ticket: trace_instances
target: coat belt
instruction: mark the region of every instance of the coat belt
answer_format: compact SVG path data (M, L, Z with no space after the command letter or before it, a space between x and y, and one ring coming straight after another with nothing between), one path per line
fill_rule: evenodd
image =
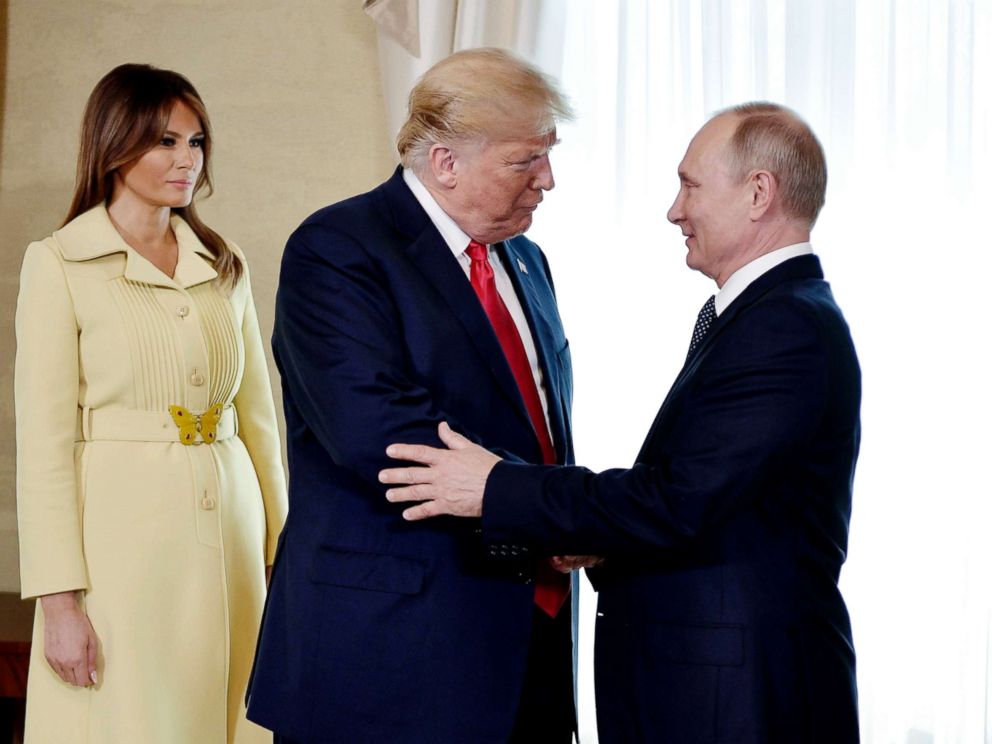
M178 428L168 412L141 411L82 407L78 411L75 441L129 441L152 442L179 442ZM217 425L217 442L237 435L238 427L236 409L232 406L226 406Z

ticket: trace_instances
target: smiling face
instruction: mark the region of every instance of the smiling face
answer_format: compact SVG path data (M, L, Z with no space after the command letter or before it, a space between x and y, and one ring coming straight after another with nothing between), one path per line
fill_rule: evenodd
M119 168L115 174L112 202L133 200L141 204L153 207L181 208L190 205L198 178L202 172L204 164L204 136L201 123L195 112L183 102L177 101L171 111L165 132L157 145Z
M742 253L754 238L751 218L752 194L745 179L742 183L730 173L726 151L727 145L736 128L736 118L730 115L722 115L711 120L693 138L679 167L680 190L666 217L687 237L687 265L713 279L721 286L739 266Z
M543 136L482 143L464 143L450 148L450 164L451 186L445 190L442 206L463 231L475 240L485 243L495 243L525 232L532 224L534 211L543 199L543 192L555 187L549 156L550 149L557 141L555 131Z

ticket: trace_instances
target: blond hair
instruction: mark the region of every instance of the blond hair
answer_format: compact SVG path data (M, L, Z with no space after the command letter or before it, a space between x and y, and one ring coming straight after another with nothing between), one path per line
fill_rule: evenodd
M795 112L782 105L761 101L746 103L723 110L717 116L729 114L737 117L737 126L728 144L728 157L732 175L742 180L755 170L767 170L775 178L781 193L783 209L788 216L807 221L812 228L825 201L827 174L824 152L818 140L810 128Z
M524 138L544 135L554 130L558 121L571 119L574 113L553 80L528 63L506 50L497 48L478 48L455 53L435 65L422 76L410 93L407 119L397 136L397 146L403 165L418 170L424 165L429 148L435 143L454 144L461 142Z

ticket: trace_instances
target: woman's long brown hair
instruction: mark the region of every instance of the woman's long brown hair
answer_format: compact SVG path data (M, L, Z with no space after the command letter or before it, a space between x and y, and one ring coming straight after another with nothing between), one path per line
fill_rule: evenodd
M210 124L203 101L191 83L181 74L143 64L124 64L115 68L102 78L89 97L83 119L74 195L63 225L101 203L107 203L113 192L115 171L157 145L166 131L171 111L177 102L183 102L197 114L202 127L204 163L194 188L194 195L206 186L205 196L212 193L209 165L212 141ZM214 267L222 282L237 283L244 271L242 263L220 236L201 221L192 200L189 205L171 210L182 217L203 244L214 256Z

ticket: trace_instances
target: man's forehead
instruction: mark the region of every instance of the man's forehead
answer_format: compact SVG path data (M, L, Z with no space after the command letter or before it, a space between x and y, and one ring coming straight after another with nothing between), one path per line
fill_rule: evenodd
M528 133L524 131L504 133L500 136L494 138L494 141L522 147L542 147L552 145L557 141L557 131L553 129L548 132L536 134Z
M730 115L724 114L709 120L696 134L690 142L685 155L679 166L680 175L690 170L701 161L710 161L720 156L736 128L736 122Z

